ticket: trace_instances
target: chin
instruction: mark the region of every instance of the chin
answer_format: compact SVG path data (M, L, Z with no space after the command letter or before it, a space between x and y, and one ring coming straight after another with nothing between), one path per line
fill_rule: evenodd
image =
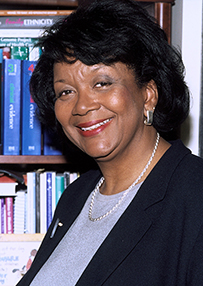
M113 151L107 152L108 151L104 152L105 151L101 152L95 152L95 154L88 154L89 156L93 158L96 162L101 162L108 161L113 157L112 152L113 154Z

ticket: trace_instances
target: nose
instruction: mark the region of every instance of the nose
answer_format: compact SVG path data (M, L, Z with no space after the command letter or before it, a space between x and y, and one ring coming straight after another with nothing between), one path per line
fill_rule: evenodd
M76 115L83 116L87 114L92 111L97 110L100 108L100 105L97 98L95 94L89 90L81 90L77 95L76 101L72 110L72 115Z

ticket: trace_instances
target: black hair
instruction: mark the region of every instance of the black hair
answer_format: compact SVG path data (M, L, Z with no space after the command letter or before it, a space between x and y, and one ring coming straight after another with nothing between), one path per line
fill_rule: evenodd
M66 62L73 63L78 60L87 65L91 65L99 63L110 65L117 62L121 62L125 64L134 71L137 84L141 87L148 83L150 80L154 80L157 86L158 92L158 103L155 110L153 124L157 131L162 132L169 132L181 124L187 118L189 111L189 91L184 79L184 67L180 53L168 43L166 35L156 22L139 4L132 0L97 0L86 6L82 6L68 16L55 23L50 29L46 30L44 34L39 40L39 45L42 49L42 53L31 79L30 86L32 95L39 108L39 114L42 122L47 125L54 127L60 127L55 117L54 108L54 103L55 95L53 85L53 66L55 62Z

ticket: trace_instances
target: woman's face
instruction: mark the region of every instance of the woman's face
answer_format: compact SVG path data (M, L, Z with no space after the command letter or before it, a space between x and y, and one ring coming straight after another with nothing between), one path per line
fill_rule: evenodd
M132 71L127 68L125 64L121 63L116 63L110 66L99 64L88 66L77 60L74 64L60 63L54 64L54 87L56 95L55 111L56 117L60 123L67 137L77 146L83 151L98 161L110 160L116 156L123 155L127 152L132 152L135 145L138 141L145 127L143 123L144 119L145 105L147 95L146 88L139 89L135 81L135 77Z

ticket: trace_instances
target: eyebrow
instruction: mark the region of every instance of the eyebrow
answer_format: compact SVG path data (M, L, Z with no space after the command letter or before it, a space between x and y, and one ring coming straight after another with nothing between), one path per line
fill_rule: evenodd
M54 84L58 82L64 83L66 81L63 79L58 79L54 81Z

